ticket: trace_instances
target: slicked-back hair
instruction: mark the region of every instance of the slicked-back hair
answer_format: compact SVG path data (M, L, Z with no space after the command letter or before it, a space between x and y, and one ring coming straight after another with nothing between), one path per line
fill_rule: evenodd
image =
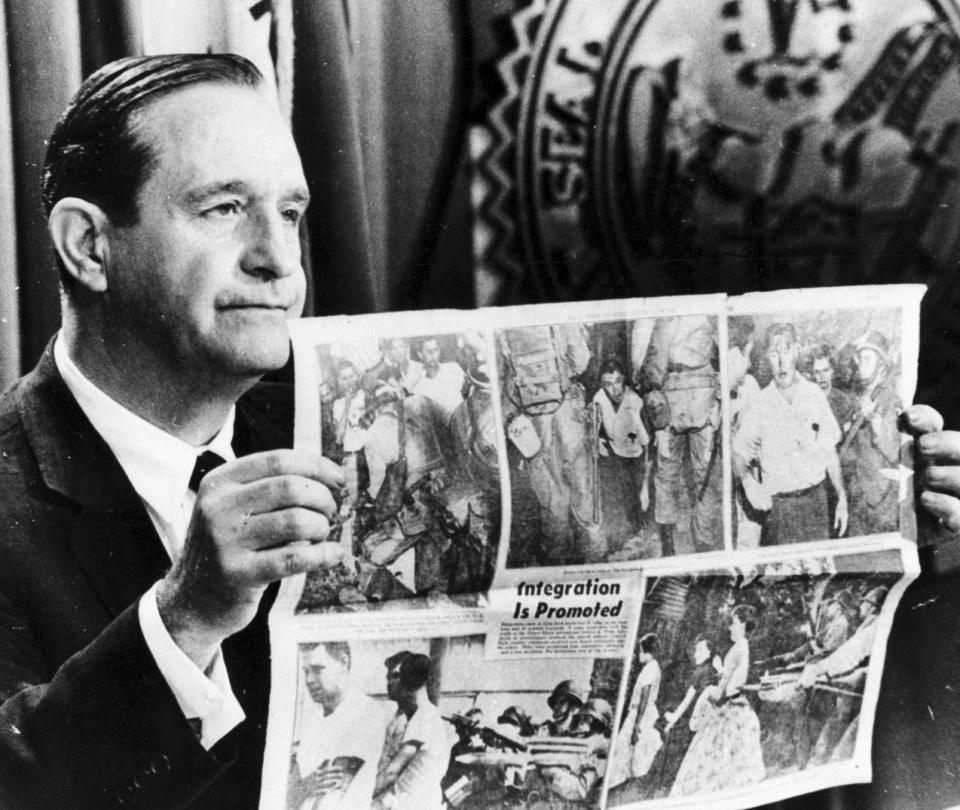
M153 146L136 131L135 118L151 103L176 90L202 83L215 83L258 88L263 82L263 76L249 60L235 54L171 54L167 55L126 58L109 63L87 78L54 128L47 148L43 170L42 197L46 215L63 197L77 197L98 205L118 228L135 225L138 220L137 198L157 159ZM73 281L57 257L63 286L69 290Z

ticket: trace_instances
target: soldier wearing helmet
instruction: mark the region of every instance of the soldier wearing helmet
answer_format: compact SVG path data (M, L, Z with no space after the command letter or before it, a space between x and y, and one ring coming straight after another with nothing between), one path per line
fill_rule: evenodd
M541 724L538 730L539 736L570 736L576 714L584 705L585 696L581 688L571 680L567 679L558 683L547 700L548 705L552 712L552 718Z
M539 768L540 774L554 802L551 806L557 806L556 799L565 800L559 807L579 807L595 804L598 799L609 751L612 728L612 708L606 700L598 698L589 698L574 715L571 735L587 742L584 752L567 764Z
M571 736L589 736L595 734L610 735L612 727L612 708L607 701L597 698L590 698L576 714L574 718L574 724Z
M897 425L900 403L890 374L891 364L889 345L885 336L877 331L868 331L854 343L857 382L860 392L856 411L840 445L840 462L849 502L849 536L857 536L897 530L899 523L899 481L897 476L901 441Z
M859 609L860 623L853 635L829 655L818 661L808 664L804 669L801 681L804 686L812 686L817 680L835 678L852 671L870 656L873 646L877 628L877 618L889 590L884 586L877 586L865 592L860 599Z
M801 685L808 687L818 682L826 682L849 692L862 692L877 631L877 620L888 591L885 586L878 586L868 590L861 596L859 606L860 625L852 636L827 657L806 667L801 676ZM858 731L860 700L855 695L841 694L837 698L831 714L824 724L809 759L814 765L846 758L852 755Z

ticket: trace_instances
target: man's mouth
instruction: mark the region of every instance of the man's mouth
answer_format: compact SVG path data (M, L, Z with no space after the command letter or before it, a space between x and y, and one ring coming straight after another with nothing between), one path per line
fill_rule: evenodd
M233 302L218 306L219 310L227 312L232 311L257 311L268 312L275 311L285 313L289 311L290 306L282 303L270 302Z

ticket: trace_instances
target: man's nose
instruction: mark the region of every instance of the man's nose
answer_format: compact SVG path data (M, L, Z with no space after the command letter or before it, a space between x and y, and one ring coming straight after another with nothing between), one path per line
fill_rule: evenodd
M250 219L246 236L247 242L241 266L245 273L267 279L281 278L302 272L299 233L279 212L263 212Z

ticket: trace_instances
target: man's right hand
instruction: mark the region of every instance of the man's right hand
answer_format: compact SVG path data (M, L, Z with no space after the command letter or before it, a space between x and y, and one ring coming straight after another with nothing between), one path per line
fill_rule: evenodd
M290 450L277 450L244 456L209 473L201 483L183 551L157 590L158 609L166 627L174 641L201 670L208 666L221 642L247 625L256 614L263 591L269 583L288 576L336 564L344 556L339 543L324 543L337 507L333 492L345 485L344 473L337 464L316 455Z

